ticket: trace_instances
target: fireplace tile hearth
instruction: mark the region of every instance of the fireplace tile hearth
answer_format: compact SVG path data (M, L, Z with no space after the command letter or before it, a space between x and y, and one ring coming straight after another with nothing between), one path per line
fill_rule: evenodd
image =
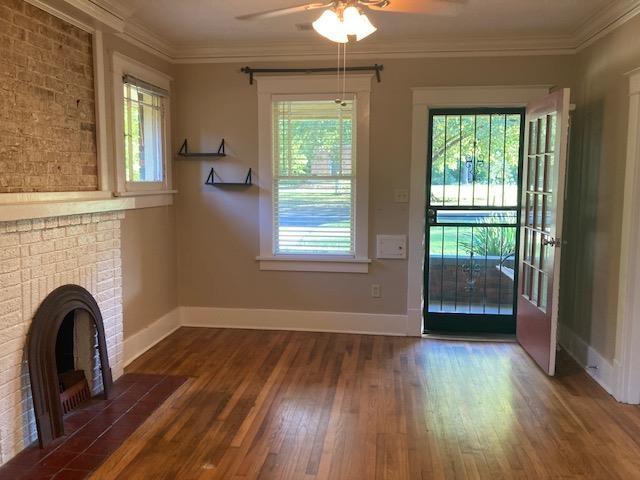
M97 398L90 400L67 416L64 420L66 437L60 438L44 449L32 445L0 468L0 479L30 480L35 479L85 479L100 465L174 392L186 381L188 377L141 374L126 374L114 383L112 392L114 397L108 401Z

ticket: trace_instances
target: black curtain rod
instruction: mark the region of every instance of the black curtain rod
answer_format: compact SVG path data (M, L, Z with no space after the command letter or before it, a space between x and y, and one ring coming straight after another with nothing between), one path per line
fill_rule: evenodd
M337 72L338 69L333 67L311 68L252 68L247 66L240 69L242 72L248 75L250 84L253 84L254 76L256 74L281 73L303 73L307 74L316 73L332 73ZM367 71L371 71L375 72L377 81L381 83L381 77L380 72L384 69L383 65L375 64L370 66L358 66L346 67L347 72Z

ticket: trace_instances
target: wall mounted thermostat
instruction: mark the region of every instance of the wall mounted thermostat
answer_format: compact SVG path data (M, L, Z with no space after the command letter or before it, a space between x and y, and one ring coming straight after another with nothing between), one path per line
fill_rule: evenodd
M377 235L377 259L406 259L406 245L407 239L406 235Z

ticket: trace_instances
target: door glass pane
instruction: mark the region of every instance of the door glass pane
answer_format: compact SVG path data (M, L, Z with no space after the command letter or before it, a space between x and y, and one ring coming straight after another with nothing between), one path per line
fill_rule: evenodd
M551 153L555 152L556 136L556 131L557 115L555 112L547 117L548 126L547 141L547 153Z
M541 155L537 157L536 178L537 176L536 183L536 190L543 191L545 186L545 160L544 162L545 156Z
M554 188L552 184L549 180L553 177L553 173L555 157L553 154L545 155L546 163L546 178L544 188L545 192L553 192Z
M542 210L543 212L542 217L543 215L542 229L547 232L550 232L550 228L552 220L548 206L548 204L550 197L546 195L542 196L543 200L543 206Z
M432 158L431 165L431 196L430 201L431 205L442 205L444 201L444 166L445 156L448 150L446 147L447 143L446 116L434 116L432 122L431 154Z
M529 154L537 154L537 121L533 121L529 123Z
M513 210L507 211L483 210L451 210L439 209L437 212L437 223L440 224L503 224L516 225L517 221L517 211Z
M531 292L530 299L532 303L538 304L539 282L539 273L537 269L532 269L531 282Z
M539 118L538 129L538 153L545 152L546 148L547 123L547 116Z
M463 115L461 121L461 128L460 143L458 147L460 154L460 166L461 170L460 183L459 205L472 205L473 201L474 175L474 169L476 126L476 121L475 116L469 115Z
M524 230L524 246L523 250L524 254L524 259L522 259L526 262L531 263L531 247L532 241L531 236L532 232L530 229L526 228Z
M553 265L552 263L554 259L554 246L547 245L542 247L543 262L545 271L551 273L553 270ZM549 238L551 237L546 237Z
M444 157L443 181L445 186L444 193L444 204L455 206L459 205L461 178L461 160L460 141L459 141L461 130L461 116L446 116L447 142L453 148L447 148Z
M519 167L521 159L521 153L520 155L522 137L521 133L522 129L521 121L522 117L518 114L508 114L506 121L506 127L504 145L503 172L504 196L502 204L503 207L514 207L518 205L519 199L519 188L518 181Z
M504 181L503 177L504 173L506 149L506 144L505 140L506 136L507 115L491 115L491 122L490 151L489 157L488 172L489 183L488 188L488 205L497 206L501 206L503 202L504 192Z
M481 206L488 205L488 169L489 159L490 137L491 117L488 115L478 115L476 118L476 142L474 156L474 168L473 172L475 182L473 196L473 205Z
M535 181L536 183L536 157L531 155L528 159L527 185L527 191L534 191L536 188Z
M543 201L544 195L538 195L540 194L536 195L535 219L535 228L540 229L542 228L543 210Z
M541 273L540 289L540 293L539 306L545 313L547 311L548 295L549 282L549 278L547 274Z
M522 293L525 297L530 298L531 292L531 267L525 264L523 270L523 276L522 280L523 282Z
M428 302L430 312L441 312L511 314L513 298L516 238L516 227L496 227L483 225L466 227L450 226L430 226L429 269L429 281Z
M534 205L535 199L533 194L526 194L526 207L525 214L526 216L524 220L525 225L532 226L534 221Z
M520 152L520 115L493 115L453 114L451 115L434 115L432 121L430 205L435 206L476 206L515 207L518 203L518 176ZM535 175L530 178L535 182Z
M540 234L536 232L532 232L532 240L533 238L532 244L531 259L532 259L531 263L534 267L538 267L539 265L540 242Z

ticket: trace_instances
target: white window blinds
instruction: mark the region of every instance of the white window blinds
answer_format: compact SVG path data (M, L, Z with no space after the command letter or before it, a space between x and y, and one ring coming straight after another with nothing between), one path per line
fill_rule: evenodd
M273 218L274 246L275 254L326 255L355 256L355 111L355 101L350 100L343 106L336 104L334 100L273 101Z

